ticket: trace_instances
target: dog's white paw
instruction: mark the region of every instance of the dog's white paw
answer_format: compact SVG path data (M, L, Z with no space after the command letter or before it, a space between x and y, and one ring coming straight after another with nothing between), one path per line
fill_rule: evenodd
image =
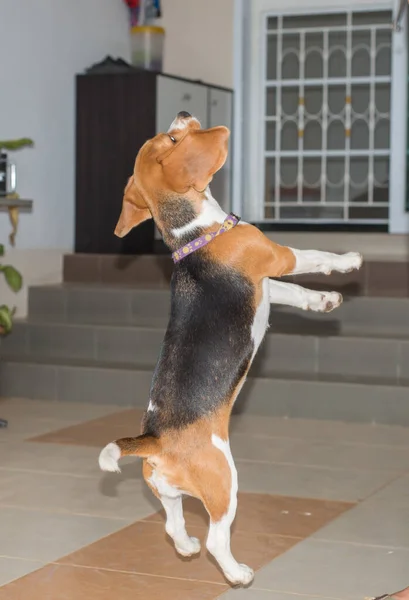
M307 301L303 308L306 310L310 310L316 312L330 312L336 308L341 304L343 299L341 294L334 292L311 292L308 296Z
M226 578L234 585L238 585L245 586L249 584L253 581L254 577L254 572L251 568L244 564L237 563L237 567L233 571L229 572L225 572Z
M356 252L351 252L344 254L337 257L336 266L333 267L338 271L342 273L347 273L361 268L363 261L362 255Z
M176 550L180 555L184 557L188 557L199 553L201 549L201 544L198 538L192 537L187 536L186 540L183 541L182 545L178 539L178 543L175 542L175 546Z

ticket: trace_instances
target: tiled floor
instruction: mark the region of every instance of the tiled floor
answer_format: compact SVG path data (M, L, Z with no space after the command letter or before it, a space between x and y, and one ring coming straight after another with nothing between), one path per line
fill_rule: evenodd
M165 534L160 506L142 481L139 461L127 459L120 475L102 474L97 467L98 449L116 437L135 434L139 431L140 410L121 410L114 406L76 405L72 403L6 400L0 402L0 416L9 419L9 429L0 431L0 600L71 600L152 599L201 600L218 598L244 600L330 600L362 599L409 585L409 429L257 417L233 417L231 440L239 473L240 489L238 514L233 528L232 545L237 558L256 569L256 579L248 590L230 589L213 560L203 550L198 558L180 559ZM205 542L207 519L202 508L193 498L185 501L185 514L188 531Z

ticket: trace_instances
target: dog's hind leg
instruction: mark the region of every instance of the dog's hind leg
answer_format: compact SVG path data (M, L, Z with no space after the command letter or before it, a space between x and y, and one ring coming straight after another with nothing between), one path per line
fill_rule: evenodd
M201 498L210 517L210 523L207 541L207 548L216 560L223 571L226 578L235 585L247 585L254 579L254 571L246 565L238 563L232 554L230 546L230 530L236 514L237 504L237 492L238 486L236 469L230 449L229 442L213 434L212 441L214 451L209 457L207 468L202 469L202 483Z
M167 519L165 528L167 533L174 541L176 551L181 555L185 557L191 556L200 552L201 548L200 542L196 537L191 537L187 534L183 512L182 495L172 497L164 495L161 495L160 499L165 510Z
M196 537L190 537L187 533L183 514L182 493L178 489L170 485L163 476L157 473L153 467L144 460L143 471L143 475L146 482L156 497L160 499L166 514L166 524L165 528L168 535L173 539L177 552L181 555L185 557L191 556L200 552L201 547L200 542Z

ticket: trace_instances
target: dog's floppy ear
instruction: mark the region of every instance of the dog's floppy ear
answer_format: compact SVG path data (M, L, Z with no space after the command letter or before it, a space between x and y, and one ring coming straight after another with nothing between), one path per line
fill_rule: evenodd
M122 208L121 214L115 229L115 235L121 238L128 234L132 229L148 219L152 218L152 214L143 199L135 184L133 175L129 180L124 192Z
M229 130L224 127L216 127L209 130L195 130L187 134L180 143L157 159L162 166L165 178L174 191L185 194L192 187L197 191L204 191L207 187L215 174L223 165L227 157Z

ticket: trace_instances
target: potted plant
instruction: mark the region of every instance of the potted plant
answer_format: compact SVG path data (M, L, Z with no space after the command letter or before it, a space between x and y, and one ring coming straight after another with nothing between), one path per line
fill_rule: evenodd
M32 147L35 143L29 138L21 138L14 140L10 140L0 141L0 150L15 151L21 149L25 147Z
M23 283L21 274L16 269L10 265L0 263L0 273L2 273L7 283L11 290L17 293L21 288ZM12 330L12 320L15 312L15 308L11 308L4 304L0 306L0 335L6 335ZM0 244L0 257L4 257L4 245Z

